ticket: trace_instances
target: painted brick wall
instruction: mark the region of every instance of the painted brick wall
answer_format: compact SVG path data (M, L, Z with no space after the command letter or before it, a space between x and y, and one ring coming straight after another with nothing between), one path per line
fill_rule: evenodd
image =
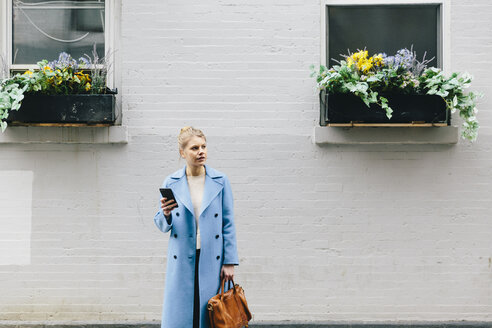
M176 136L181 126L192 125L202 128L209 138L209 164L228 174L234 191L241 266L237 270L237 281L244 286L256 322L294 320L336 321L463 320L492 321L492 185L492 132L490 66L492 62L492 6L489 0L451 0L451 69L471 72L475 77L474 88L486 94L480 105L481 134L476 144L461 142L456 146L408 145L379 146L375 145L317 146L311 138L319 116L315 83L309 76L309 65L320 61L320 1L280 0L214 1L122 1L121 59L123 122L130 129L128 145L0 144L0 170L23 172L32 185L30 264L0 264L0 320L40 321L130 321L147 322L160 320L165 271L167 239L152 223L159 196L157 190L164 177L185 164L178 158Z

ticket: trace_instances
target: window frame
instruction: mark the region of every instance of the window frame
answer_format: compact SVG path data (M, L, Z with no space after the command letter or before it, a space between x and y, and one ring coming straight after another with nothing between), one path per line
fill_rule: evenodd
M117 32L119 31L117 24L119 20L120 6L117 0L105 0L105 33L104 38L105 40L104 55L109 52L109 59L113 67L108 73L107 80L107 86L112 89L114 88L116 84L115 69L117 56L116 58L115 53L118 46ZM0 53L4 58L5 64L9 72L13 70L17 70L38 69L37 65L33 64L24 65L22 64L12 64L12 0L0 1L0 30L0 37L1 41L0 48Z
M450 6L448 1L444 0L321 0L321 22L320 26L321 30L321 38L320 42L321 48L321 54L320 63L325 66L328 64L326 58L328 51L328 45L327 41L328 33L328 6L333 6L338 5L349 6L372 5L376 6L381 5L440 5L440 14L438 18L438 23L440 31L438 48L440 62L437 63L445 73L449 73L451 56L450 45Z

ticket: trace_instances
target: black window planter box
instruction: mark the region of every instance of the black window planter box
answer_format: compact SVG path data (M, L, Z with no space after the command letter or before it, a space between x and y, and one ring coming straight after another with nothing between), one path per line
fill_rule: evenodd
M18 111L10 111L7 122L17 125L43 123L47 124L51 123L58 124L85 124L89 125L98 124L105 124L109 125L115 122L115 97L116 91L109 94L86 94L62 95L26 94Z
M388 99L389 106L393 109L392 118L388 119L385 112L379 105L373 104L369 107L358 97L352 94L328 94L323 89L320 93L320 125L324 126L328 125L335 126L382 126L386 125L390 126L394 125L407 126L443 126L450 125L450 113L446 108L446 104L442 97L433 95L412 95L396 94L382 95Z

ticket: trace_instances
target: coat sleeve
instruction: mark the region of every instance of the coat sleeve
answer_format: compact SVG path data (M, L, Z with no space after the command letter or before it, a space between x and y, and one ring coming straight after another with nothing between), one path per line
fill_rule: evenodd
M172 216L168 221L164 215L162 208L160 208L160 200L159 203L159 209L154 218L154 222L159 229L160 230L165 233L172 229ZM164 188L168 186L168 179L167 177L162 186Z
M224 248L224 259L223 264L229 264L238 265L239 263L237 251L236 230L235 229L234 219L233 200L231 187L228 178L224 176L223 203L223 213L222 217L223 225L222 229Z

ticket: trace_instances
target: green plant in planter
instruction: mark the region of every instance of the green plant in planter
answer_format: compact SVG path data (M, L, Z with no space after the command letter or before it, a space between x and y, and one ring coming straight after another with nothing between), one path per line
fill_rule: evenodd
M465 91L470 85L472 78L469 74L463 74L453 73L447 78L440 69L433 67L428 68L427 64L433 59L427 60L418 61L414 51L406 49L400 49L393 57L382 53L369 57L367 51L363 50L343 56L343 60L331 68L321 65L318 72L314 71L314 65L311 66L312 72L311 76L316 76L318 90L324 90L329 93L351 93L359 97L368 107L372 104L378 104L386 113L389 120L392 116L393 109L389 106L387 98L380 95L393 93L406 94L437 95L442 97L446 103L447 108L453 113L457 110L464 121L463 124L462 137L471 141L476 140L479 126L476 116L476 99L480 94Z
M106 82L107 73L110 66L105 58L99 58L94 48L92 57L87 56L81 57L78 61L72 58L69 54L62 52L57 60L50 62L46 60L42 60L37 63L39 69L33 70L28 70L22 74L18 73L12 76L4 78L0 80L0 125L3 133L8 123L4 121L8 118L10 110L19 110L25 93L53 95L86 94L103 94L107 93Z
M8 79L0 81L0 125L2 132L7 128L7 123L4 121L8 116L10 110L17 110L20 108L22 100L24 97L24 93L28 86L23 84L23 86Z

